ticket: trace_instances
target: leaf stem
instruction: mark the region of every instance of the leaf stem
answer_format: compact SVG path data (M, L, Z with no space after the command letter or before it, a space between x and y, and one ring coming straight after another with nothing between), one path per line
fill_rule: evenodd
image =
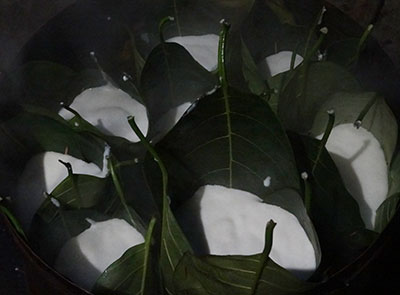
M68 176L71 180L73 189L75 192L77 198L78 204L78 208L79 210L82 206L82 197L79 190L77 183L76 176L73 172L72 166L70 163L62 161L61 159L57 160L66 167L68 172Z
M153 286L147 286L146 281L148 269L148 266L150 258L152 241L154 230L156 223L156 218L154 217L153 216L149 224L145 239L145 246L144 261L144 265L142 278L141 285L141 294L145 295L146 294L145 290L149 287L151 288Z
M113 158L110 158L108 162L110 172L114 186L120 199L121 203L126 211L132 225L136 225L136 222L135 222L127 204L124 192L123 191L121 183L115 170L115 167Z
M265 232L265 240L264 249L261 255L260 259L253 283L251 290L251 295L255 295L257 292L258 285L265 267L269 259L269 255L271 251L273 242L273 232L276 225L276 223L272 220L270 220L267 224Z
M133 115L132 117L128 117L128 121L131 127L141 141L141 142L152 156L157 163L160 169L162 175L163 197L163 209L168 203L167 193L168 181L168 175L167 170L158 154L154 148L145 137L135 122Z
M362 122L364 118L375 103L376 103L377 99L377 95L374 95L362 110L358 117L357 118L354 123L355 128L359 129L361 127L362 123Z
M220 22L222 26L222 30L221 30L219 38L218 53L218 76L220 84L221 84L224 96L228 96L228 86L226 68L226 45L228 32L230 28L230 24L223 19Z
M374 26L371 24L370 24L363 33L358 43L356 52L354 56L350 59L346 65L348 67L349 67L353 64L357 63L361 53L369 36Z
M312 170L312 174L314 174L314 173L319 161L322 154L322 152L327 142L332 130L334 126L335 120L335 111L333 110L328 110L327 112L329 116L328 122L322 139L321 140L318 151L317 156L313 164Z
M306 55L304 58L301 70L300 69L299 81L301 81L301 89L297 96L298 97L303 98L303 102L307 91L307 86L308 74L310 62L311 59L320 47L325 38L325 37L327 33L328 32L326 27L325 27L320 30L321 32L319 38L312 48Z
M165 26L166 24L175 20L175 18L171 16L167 16L162 19L159 24L159 36L161 43L165 43L165 40L163 32L164 32Z
M323 17L326 11L326 8L323 6L321 10L311 27L308 35L307 38L305 46L303 55L305 56L308 54L308 50L311 42L311 39L316 29L322 22Z
M358 60L362 50L363 50L364 47L366 42L370 35L374 27L373 24L369 24L366 29L363 33L360 39L358 44L357 51L355 58L356 62Z
M297 43L295 47L295 49L292 53L290 64L290 68L288 72L283 73L283 74L282 81L281 79L278 90L279 97L291 80L295 74L294 70L295 66L296 57L298 52L300 43Z

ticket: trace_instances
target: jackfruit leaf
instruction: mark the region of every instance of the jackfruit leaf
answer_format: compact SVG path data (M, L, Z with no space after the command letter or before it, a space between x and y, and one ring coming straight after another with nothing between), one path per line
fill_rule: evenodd
M311 128L316 114L329 97L335 93L345 91L350 92L359 91L360 87L355 77L343 68L331 62L316 62L310 64L307 72L306 79L302 78L302 71L297 71L294 77L283 91L280 96L278 104L278 114L285 128L298 133L303 134L307 133ZM307 65L303 64L299 68ZM305 91L302 95L303 89Z
M276 115L278 111L279 100L280 94L283 89L286 82L290 77L289 72L284 72L279 74L278 74L268 78L267 80L269 85L271 89L270 92L270 96L268 100L268 102L271 108L274 112Z
M258 95L265 95L268 91L268 86L261 76L255 63L254 59L243 40L241 36L235 38L235 34L229 35L228 48L228 54L227 67L229 84L233 86L237 89L241 89L245 92L249 92Z
M60 153L64 153L67 151L69 155L87 162L92 162L102 168L103 164L104 142L101 140L89 134L83 133L80 134L74 131L64 119L59 116L44 109L30 106L25 106L25 110L18 115L3 124L2 128L13 140L23 146L33 154L48 151L52 151Z
M216 294L227 295L231 294L240 295L250 295L257 271L260 263L261 255L243 256L211 256L197 257L188 253L182 259L178 265L174 277L175 289L179 295L187 294L196 295L205 295ZM269 258L259 280L256 294L272 294L276 295L293 294L301 294L314 288L316 284L303 281L295 277L288 271L276 264Z
M186 252L191 253L192 251L191 247L176 220L175 217L167 204L168 209L164 211L163 217L163 221L161 231L161 236L159 242L161 247L160 258L160 263L163 276L164 284L166 290L168 294L174 294L175 292L173 282L173 275L179 262L183 256Z
M97 128L83 118L77 113L72 119L68 121L71 128L78 133L89 134L102 140L109 145L115 156L119 161L123 161L132 160L132 158L138 158L143 159L145 152L143 146L139 143L133 143L122 137L107 135L103 133Z
M169 177L163 161L158 153L140 131L134 120L129 120L131 126L147 150L147 161L144 163L150 173L146 174L148 186L158 207L158 214L156 215L161 221L158 227L156 227L156 236L155 243L158 249L160 265L162 274L164 288L168 294L174 294L173 278L173 274L179 261L186 252L192 252L190 245L178 224L171 210L170 203L170 198L168 194L168 185Z
M69 239L78 235L90 227L90 223L86 220L89 219L98 222L107 220L109 217L96 211L91 209L69 210L64 210L59 214L55 215L53 219L49 220L43 219L42 216L46 216L47 208L43 210L39 209L37 213L34 217L32 223L29 233L29 241L32 248L40 257L50 265L53 265L62 247Z
M287 137L275 115L271 110L267 102L258 97L241 93L229 88L229 95L225 97L220 88L215 93L202 98L194 109L178 123L175 127L156 147L161 149L169 171L173 202L178 205L188 199L198 187L209 184L221 185L250 192L262 198L265 202L280 206L293 213L300 221L312 243L319 259L320 249L313 226L304 210L304 206L297 192L300 188L294 157ZM176 179L173 175L179 175Z
M163 115L184 103L189 102L193 102L205 93L213 89L217 83L215 77L194 60L190 54L181 46L175 43L162 43L154 48L147 59L142 72L141 81L141 91L147 110L149 117L150 129L148 135L151 139L155 134L165 132L172 127L164 122L157 124Z
M109 82L104 79L104 74L98 69L89 68L76 73L73 80L72 79L66 90L65 98L62 102L67 105L72 104L73 99L85 90L91 88L99 87Z
M280 123L266 101L253 95L241 93L229 87L228 95L224 96L222 89L218 89L216 92L201 99L193 110L183 118L159 144L162 149L170 154L170 157L183 165L190 174L192 179L191 183L187 183L186 190L173 192L179 197L185 196L187 192L207 184L215 184L251 192L264 199L271 193L284 188L290 188L299 189L299 181L292 150L286 135ZM174 165L168 167L170 175L174 175ZM271 180L269 185L263 185L268 176ZM186 187L182 183L181 188Z
M106 200L106 195L111 193L110 182L109 178L101 178L89 175L74 174L73 179L70 177L65 178L51 193L49 197L44 200L39 210L42 219L49 222L59 214L60 210L69 209L92 208L101 202ZM55 207L50 198L53 198L62 204L62 209Z
M24 89L25 95L24 102L32 104L56 111L60 108L60 103L70 104L77 95L87 88L99 86L105 84L104 80L101 73L98 69L86 69L81 72L76 72L69 68L63 65L48 61L31 61L24 65L12 75L14 82L19 88Z
M15 78L22 77L17 83L25 91L25 95L28 97L28 101L45 107L49 107L55 111L59 107L59 103L63 101L68 101L67 96L67 90L71 81L75 78L76 74L73 70L63 65L47 61L32 61L22 66Z
M162 202L163 189L162 188L162 176L159 167L151 155L148 153L144 164L145 168L145 176L146 186L150 191L160 213L161 219L161 228L156 227L157 234L155 242L158 243L160 251L160 264L163 278L164 286L167 291L167 294L177 294L174 289L173 280L173 275L179 262L185 253L192 253L191 247L171 210L170 205ZM168 198L174 199L174 196L170 190ZM169 175L168 180L168 187L171 183L171 178ZM156 151L160 156L165 154L160 154L158 150ZM164 157L162 157L164 163Z
M296 159L299 171L306 171L309 175L308 181L311 186L311 204L309 214L317 232L321 248L322 256L321 264L316 275L329 275L350 263L364 250L372 243L376 236L373 232L366 230L360 214L358 204L348 192L343 183L338 170L329 154L324 147L318 161L317 159L320 146L320 141L313 138L290 133L290 138L295 151ZM314 162L316 166L312 174L312 169Z
M139 294L146 295L155 294L160 294L160 290L157 284L159 278L159 274L156 267L156 263L157 257L154 252L154 225L155 219L150 224L144 243L137 245L129 249L116 261L109 266L101 275L97 280L92 292L96 295L111 294L122 295Z
M399 153L398 151L392 160L390 167L389 174L389 191L388 196L391 196L395 194L400 192L400 152Z
M296 20L292 19L293 13L286 9L284 2L287 1L276 0L272 1L256 0L246 20L240 29L244 40L249 50L255 59L256 63L260 62L265 57L285 50L294 51L297 46L301 53L305 45L308 29L306 26L301 26L291 23ZM316 39L314 35L312 40Z
M4 215L10 222L15 229L18 234L26 240L27 240L27 237L18 220L8 208L0 204L0 213Z
M124 191L127 203L137 212L145 224L149 223L153 216L157 215L157 205L151 187L152 183L149 183L143 163L138 163L134 160L132 165L123 165L119 167L119 176L123 191ZM118 198L109 198L106 211L109 215L116 211L121 205Z
M386 103L384 98L373 92L338 92L329 97L320 107L316 114L311 132L312 135L317 136L324 132L327 122L327 118L326 111L331 109L335 110L335 126L342 124L349 123L353 124L357 119L359 115L368 104L375 98L375 101L362 121L361 127L371 132L380 143L384 152L387 164L389 167L397 143L398 129L397 121L394 115Z
M375 225L375 230L380 233L384 230L391 220L395 214L399 206L400 200L400 193L396 193L388 198L381 204L377 210L376 214Z
M391 220L395 214L398 209L400 202L400 153L397 152L392 161L389 171L389 188L388 197L379 207L376 212L375 226L375 230L380 233L384 230Z
M258 71L257 67L254 62L254 61L251 56L250 53L243 43L242 52L243 60L243 64L242 68L244 77L248 85L248 87L253 94L258 95L264 95L269 91L266 81L264 81Z

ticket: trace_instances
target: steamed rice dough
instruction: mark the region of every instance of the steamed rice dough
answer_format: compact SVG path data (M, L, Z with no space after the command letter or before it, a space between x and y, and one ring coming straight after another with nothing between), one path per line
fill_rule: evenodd
M54 267L59 272L77 284L88 290L92 289L97 279L106 269L109 266L123 255L125 251L134 246L144 242L144 236L124 220L120 219L111 219L106 221L93 223L90 228L86 230L77 236L70 239L62 248L59 254Z
M68 175L67 169L59 160L70 163L75 174L81 174L90 175L103 178L107 176L108 172L107 163L108 149L107 148L104 154L103 170L93 163L88 163L68 155L54 152L47 152L36 155L29 160L24 169L18 181L15 198L13 198L13 205L17 216L24 230L29 230L33 217L36 212L39 208L46 197L45 193L51 193Z
M179 36L168 39L166 42L172 42L177 43L184 47L192 56L199 64L209 71L213 71L217 69L218 59L218 52L219 36L214 34L205 34L207 35L191 36Z
M363 219L367 228L373 230L375 223L376 211L382 202L386 199L388 191L388 169L385 158L384 152L380 144L373 134L362 127L358 129L352 124L342 124L333 128L327 143L326 147L334 161L339 171L346 188L359 204L361 216ZM319 138L323 138L320 134Z
M122 137L132 142L139 142L140 140L130 126L127 118L133 115L136 123L143 134L147 134L149 123L145 106L134 99L125 92L120 89L116 88L110 84L85 90L74 99L70 107L76 111L86 120L106 134ZM67 120L73 119L74 115L66 109L62 108L58 114Z
M265 73L270 72L271 77L275 76L279 74L290 70L291 61L293 52L289 51L282 51L272 55L271 55L266 58L259 64L260 72L263 73L265 78ZM301 64L303 60L302 56L296 54L294 65L295 68Z
M260 253L264 250L266 224L271 219L277 223L273 235L273 244L270 254L272 260L302 279L306 279L317 269L317 257L313 246L298 220L294 215L280 207L263 203L261 199L251 193L216 185L206 185L197 190L193 197L180 207L176 215L179 222L197 254L230 255L250 255Z

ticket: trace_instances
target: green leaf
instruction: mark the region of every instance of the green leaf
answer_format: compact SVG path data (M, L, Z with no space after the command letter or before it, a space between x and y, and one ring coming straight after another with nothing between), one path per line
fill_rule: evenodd
M325 275L326 271L330 273L336 271L347 264L353 261L372 241L376 236L372 233L365 230L365 226L361 217L358 204L347 191L342 181L338 170L329 154L324 147L317 162L315 162L320 150L320 141L313 138L291 134L290 136L295 152L297 163L300 171L306 171L309 175L308 180L311 186L311 197L310 216L317 232L323 255L319 270L319 274ZM311 170L315 165L314 172Z
M275 191L285 188L299 188L299 182L295 163L289 141L279 122L266 102L258 97L241 93L229 88L227 97L220 88L218 91L201 99L195 109L182 119L168 135L159 144L165 150L191 173L192 182L195 189L205 184L216 184L251 192L263 198ZM268 176L271 177L271 185L266 187L263 182ZM185 191L175 193L185 195ZM168 171L173 175L175 171ZM192 187L185 187L190 191Z
M32 103L38 104L44 107L50 107L56 110L60 102L67 100L67 90L71 81L75 78L76 74L74 71L67 67L53 62L45 61L33 61L24 65L21 70L21 74L23 78L21 82L26 93Z
M32 154L47 151L52 151L62 153L67 152L72 156L85 161L94 163L102 168L103 164L104 142L97 138L88 134L75 132L71 126L59 116L49 112L44 109L33 107L26 107L24 112L6 122L2 129L17 142L31 152Z
M335 93L343 91L358 91L360 87L355 77L343 68L330 62L316 62L310 64L305 79L301 77L303 71L299 70L283 91L281 94L278 106L278 114L285 128L300 133L306 133L311 129L315 116L325 102ZM305 65L303 64L299 69ZM301 92L305 89L304 93ZM303 83L305 80L305 86Z
M257 64L268 56L285 50L294 51L296 47L300 48L298 52L302 52L305 45L307 32L307 27L294 24L292 21L297 23L297 19L293 20L292 17L295 11L286 10L286 1L276 0L270 1L256 0L249 15L241 28L241 33L245 42L251 53L254 57ZM302 15L305 11L300 10Z
M99 295L104 294L116 294L120 295L127 294L142 294L140 289L143 276L145 244L140 244L129 249L116 261L109 266L98 279L92 290L93 294Z
M168 294L174 294L173 278L173 274L179 261L186 252L192 253L190 245L178 224L172 212L169 204L168 187L168 174L163 162L159 155L150 143L146 139L136 124L132 117L129 121L132 128L148 151L149 156L156 162L161 173L161 184L159 181L158 186L162 187L161 191L156 189L155 198L161 199L161 206L160 210L161 220L161 226L158 230L157 242L159 250L160 264L163 277L164 287Z
M0 205L0 212L6 216L14 227L17 232L26 240L27 240L25 233L16 217L11 213L9 209L2 205Z
M110 218L109 217L91 209L69 210L62 210L50 220L46 218L48 207L44 207L39 209L32 222L29 234L29 242L34 251L45 261L50 265L53 265L62 247L69 239L78 235L90 227L90 223L87 220L88 218L97 222L104 221ZM60 209L53 205L54 209Z
M396 193L385 200L380 206L377 210L376 214L375 225L375 230L380 233L384 230L391 220L395 214L399 206L400 200L400 193Z
M31 61L24 65L19 70L19 74L15 73L13 78L20 89L24 89L25 93L24 102L37 105L57 112L60 108L60 103L68 104L80 93L84 90L91 87L99 86L105 83L105 82L99 70L88 69L78 73L63 65L49 61L40 60L38 61Z
M110 193L109 189L109 179L96 177L95 176L74 174L75 180L70 177L65 178L51 193L49 198L46 198L39 210L43 219L49 221L54 218L59 213L59 209L52 204L51 198L55 199L61 203L63 207L71 209L88 208L94 207L100 202L105 199L105 194ZM74 189L73 181L75 181L78 192ZM79 192L80 196L76 196Z
M122 214L132 226L142 232L144 227L142 221L138 214L128 206L127 200L125 196L125 191L120 180L120 176L117 172L114 163L115 159L111 157L108 162L109 168L115 191L116 197L118 197L118 202L120 205Z
M180 262L174 275L174 281L176 286L177 294L204 295L218 294L225 295L233 294L238 295L250 295L252 290L252 285L258 268L260 263L261 255L245 256L213 256L197 257L187 253ZM262 273L258 286L256 294L272 294L276 295L293 294L300 294L313 288L315 284L302 281L293 276L290 272L280 267L269 259Z
M396 118L386 103L384 98L372 92L363 92L359 93L349 92L338 92L331 96L321 105L316 114L311 132L314 136L322 134L326 125L326 111L330 109L335 110L335 126L342 124L349 123L354 124L358 119L359 115L363 110L372 100L373 104L363 119L361 126L372 133L380 143L384 151L387 164L390 164L397 143L398 127Z
M144 149L140 143L133 143L124 138L116 136L107 135L103 133L97 128L80 116L80 114L74 110L68 107L64 107L75 115L72 119L68 121L70 127L75 131L84 135L89 134L92 136L102 140L108 144L113 152L114 156L120 161L127 161L132 160L132 158L144 158Z
M262 198L265 202L280 206L292 212L299 220L304 227L317 253L319 253L319 245L312 225L305 211L301 199L295 190L300 188L298 181L298 175L289 141L279 122L269 107L268 103L256 96L243 94L231 88L222 87L216 92L201 99L195 109L185 117L175 127L158 145L168 156L168 167L170 175L180 175L183 166L190 176L189 182L185 177L173 179L174 201L179 203L191 196L191 192L206 184L216 184L251 192ZM264 185L265 181L269 176L271 180L271 185Z
M245 92L250 92L256 95L264 95L269 92L268 86L260 74L253 58L242 37L238 37L234 34L228 36L229 38L227 47L228 54L227 67L229 84L237 89L241 89Z
M184 103L194 101L215 87L216 83L216 79L210 73L197 63L183 47L175 43L161 43L150 53L143 70L141 80L141 91L149 116L151 132L150 137L156 133L162 131L156 129L164 129L173 126L155 126L160 119L162 115Z
M137 294L145 295L154 294L158 294L157 281L157 269L154 269L154 264L152 261L156 257L152 256L151 257L153 245L155 220L154 218L150 223L146 238L144 243L135 246L129 249L116 261L109 266L98 279L92 291L95 295L108 294L116 294L120 295Z
M389 191L388 196L391 196L395 194L400 192L400 154L398 151L395 156L393 158L390 166L389 173Z

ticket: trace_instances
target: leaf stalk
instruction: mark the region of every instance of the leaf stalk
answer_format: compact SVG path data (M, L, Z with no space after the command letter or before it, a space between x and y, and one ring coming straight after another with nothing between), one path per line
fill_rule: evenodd
M147 286L147 281L146 281L148 269L149 262L150 258L152 241L154 230L156 223L156 218L154 217L153 216L149 224L145 239L145 244L144 263L143 274L141 284L141 294L145 295L148 288L152 288L152 286Z
M78 209L81 209L83 201L82 202L82 197L79 190L77 183L76 175L73 172L72 166L70 163L62 161L61 159L57 160L66 167L68 172L68 178L70 178L72 183L72 186L77 198L78 205Z
M167 16L162 19L159 24L159 36L161 43L165 43L164 33L165 26L167 23L172 22L176 19L175 18L171 16Z
M223 19L220 22L222 26L222 30L221 30L219 38L218 53L218 76L223 92L224 96L228 96L228 85L226 69L226 48L227 38L228 32L230 28L230 24Z
M322 154L322 152L324 148L325 147L335 123L335 114L334 110L328 110L327 112L329 116L328 122L322 139L321 140L318 151L317 156L314 162L312 169L312 174L314 174L314 173L319 161Z
M261 255L260 259L253 283L251 290L251 295L255 295L257 292L258 285L265 267L269 259L269 255L271 251L273 243L273 232L276 225L276 223L272 220L270 220L267 224L265 232L265 240L264 249Z
M123 191L122 186L119 179L115 169L115 166L114 161L111 157L108 162L109 168L113 183L118 195L121 202L121 203L126 211L130 220L131 224L134 225L136 224L130 211L128 205L126 201L125 195Z
M354 123L355 128L359 129L361 126L364 118L375 103L376 103L377 99L377 95L374 95L368 102L362 110L360 114L358 116Z

